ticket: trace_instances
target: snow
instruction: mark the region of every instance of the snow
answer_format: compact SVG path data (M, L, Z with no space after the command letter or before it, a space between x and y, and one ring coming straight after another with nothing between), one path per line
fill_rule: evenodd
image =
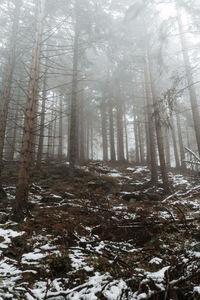
M108 173L108 176L110 176L114 178L122 177L123 176L119 173L111 172L113 173Z
M82 250L73 250L72 253L69 254L69 256L71 260L71 264L73 268L77 270L81 269L86 266L86 264L84 260L84 254L80 251Z
M118 280L111 282L113 283L109 284L103 294L110 300L114 300L119 299L123 289L127 289L127 286L125 282L121 279L120 280L116 281Z
M23 254L21 262L24 264L35 264L39 263L37 261L47 256L47 254L40 253L34 252L29 252L31 253Z
M4 239L5 240L1 242L0 247L1 248L7 248L9 243L11 243L11 238L15 238L16 237L21 236L26 232L18 232L11 229L6 229L0 228L0 237L3 237Z
M200 296L200 286L195 286L197 287L194 287L193 291L199 294Z
M149 261L150 264L158 264L158 265L162 263L163 260L157 257L154 258Z
M158 271L156 272L147 272L147 278L150 278L160 283L163 282L165 276L165 272L171 267L169 266L165 266L167 267L164 267Z

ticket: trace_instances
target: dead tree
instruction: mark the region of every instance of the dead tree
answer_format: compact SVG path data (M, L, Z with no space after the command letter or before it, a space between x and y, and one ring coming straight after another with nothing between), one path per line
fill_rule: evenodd
M16 194L14 208L14 214L17 220L20 220L24 218L25 214L28 214L28 194L29 190L30 170L32 156L33 146L34 127L36 115L37 104L38 96L37 98L39 81L40 65L41 47L42 43L43 23L44 16L45 0L37 0L37 7L36 12L37 24L34 45L32 55L32 60L30 72L29 87L28 85L27 99L25 113L24 128L22 142L22 146L20 156L20 164L17 185L16 190Z

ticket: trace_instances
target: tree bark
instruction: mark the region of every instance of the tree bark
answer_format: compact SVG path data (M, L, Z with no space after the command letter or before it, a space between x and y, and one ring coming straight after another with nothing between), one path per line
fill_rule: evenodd
M63 97L61 94L59 97L59 136L58 153L58 160L61 161L62 161L63 155Z
M183 140L181 128L181 125L179 113L177 111L176 118L177 128L178 132L179 148L180 150L181 164L182 169L185 169L186 165L185 164L185 153L183 144Z
M149 78L147 68L147 63L145 60L144 65L144 74L145 86L145 90L147 106L147 110L148 128L150 152L151 170L151 180L152 184L157 184L158 178L157 170L156 153L156 147L155 142L154 133L153 116L152 103L150 96L149 85L148 87Z
M163 188L166 194L170 192L170 188L167 171L165 159L164 147L163 144L162 127L160 117L160 113L158 103L153 75L150 56L148 53L149 71L150 79L152 96L154 109L154 116L156 132L157 137L157 141L159 156L161 173L163 184Z
M175 130L173 119L171 119L171 130L173 143L174 153L175 160L176 166L176 168L180 168L179 156L178 153L177 142Z
M115 136L114 127L113 114L113 110L112 99L110 98L108 103L109 109L109 129L110 145L110 156L111 162L115 162L116 160L115 143Z
M194 84L193 75L188 52L187 48L187 44L185 39L182 21L181 19L180 10L177 5L176 0L175 3L177 15L177 21L178 23L180 40L182 48L182 52L183 56L185 69L188 86L189 93L191 106L194 124L194 128L195 132L199 156L200 156L200 118L199 109L198 105L196 92Z
M17 39L19 26L19 19L22 2L22 0L18 0L15 7L14 16L12 27L12 31L10 39L10 50L8 56L8 61L6 69L5 78L3 84L2 97L0 115L0 186L1 184L1 175L3 167L3 155L5 136L7 121L10 98L12 80L15 63L15 56Z
M101 104L101 121L102 137L103 154L103 159L104 161L108 161L108 149L107 132L107 121L106 108L106 104L104 96L103 96Z
M69 152L70 174L72 177L74 173L74 171L75 165L77 160L78 152L78 135L77 137L78 130L77 109L77 98L78 76L78 66L79 44L79 35L80 31L79 26L79 16L78 1L76 1L75 8L76 19L75 22L75 34L74 38L73 55L73 68L72 83L71 104L70 126L70 135Z
M135 161L138 165L139 161L139 146L138 133L137 118L135 110L135 108L133 105L133 115L134 119L133 124L134 133L135 143Z
M36 115L37 99L37 94L39 81L40 61L41 47L43 27L44 10L45 4L45 0L38 0L37 5L37 10L36 14L37 20L37 24L35 40L34 47L32 55L32 60L29 83L27 100L25 113L24 128L20 158L20 164L17 184L16 189L16 193L14 210L14 214L17 220L20 220L24 218L24 215L29 213L28 206L28 194L29 190L30 170L32 154L33 146L34 123Z
M39 140L37 156L37 167L39 167L40 169L42 159L43 151L44 138L45 120L46 101L46 97L47 97L46 93L47 85L47 58L45 63L44 78L43 84L42 99L42 105L41 112L40 127Z
M118 160L119 162L123 162L125 161L124 154L124 142L123 125L123 117L122 102L121 95L120 86L119 82L116 82L116 96L117 114L117 134L118 156Z

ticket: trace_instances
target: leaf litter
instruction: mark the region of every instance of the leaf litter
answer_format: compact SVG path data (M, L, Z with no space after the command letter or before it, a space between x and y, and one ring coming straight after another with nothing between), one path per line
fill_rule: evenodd
M8 218L3 218L0 227L0 299L86 299L90 300L101 299L115 300L126 299L200 299L200 187L196 178L170 173L170 180L173 185L175 192L166 198L161 187L148 187L149 175L148 168L139 166L115 167L99 162L95 162L79 168L73 180L68 179L66 166L66 174L58 176L56 167L54 171L58 185L51 174L48 180L36 177L30 193L29 200L32 217L19 224L12 222L9 217L15 190L14 185L10 186L5 184L4 188L8 196L8 207L0 213Z

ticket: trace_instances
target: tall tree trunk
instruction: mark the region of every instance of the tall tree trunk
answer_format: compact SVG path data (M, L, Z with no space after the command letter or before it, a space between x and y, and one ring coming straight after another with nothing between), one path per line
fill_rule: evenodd
M86 134L86 159L89 160L90 158L90 124L89 119L87 119Z
M15 110L14 123L14 127L12 133L12 138L10 146L10 150L8 155L8 159L11 161L15 160L14 159L15 152L16 146L16 142L18 129L18 125L19 109L19 104L21 93L20 88L18 89L17 100L17 104L16 104L17 106Z
M45 116L46 104L46 100L47 94L46 96L47 82L47 58L45 63L44 78L43 83L42 100L41 116L40 123L40 127L39 140L37 156L37 167L40 167L41 165L42 158L43 152L44 137L45 121Z
M127 126L126 111L126 106L124 102L124 115L123 113L124 117L124 127L125 141L126 157L127 163L129 160L129 152L128 137L128 131Z
M109 129L110 145L110 156L111 162L115 162L116 160L115 143L114 129L113 114L113 107L111 98L110 98L108 103L109 107Z
M80 132L79 130L80 134L80 161L83 162L85 161L85 118L84 101L84 97L83 93L81 98L80 105Z
M178 153L177 142L175 130L173 119L171 121L171 130L173 143L174 153L175 160L176 166L176 168L180 168L179 156Z
M78 135L77 137L78 130L77 109L78 104L77 97L78 75L78 66L79 44L79 35L80 31L79 26L79 14L78 1L76 0L75 9L76 19L75 28L75 32L73 50L73 68L72 83L71 104L70 126L70 135L69 152L70 174L72 176L73 176L75 165L77 160L78 152Z
M90 133L90 142L91 156L91 160L95 159L94 158L94 154L93 139L93 127L91 124Z
M164 128L164 138L165 144L164 142L165 146L165 153L166 161L166 165L168 169L171 168L171 158L170 143L169 132L168 128Z
M18 220L23 219L25 214L28 214L28 204L27 206L29 188L30 170L32 154L33 144L33 138L34 122L36 115L37 99L37 95L39 80L40 58L43 27L44 10L45 4L45 0L38 0L37 5L37 10L36 14L37 20L37 24L35 40L33 52L32 56L32 60L29 83L27 100L25 113L24 128L23 136L22 141L22 147L20 157L20 164L16 192L14 212L15 215Z
M186 165L185 164L185 154L184 150L183 141L181 127L180 117L178 112L177 111L176 118L177 125L178 135L179 145L180 153L181 161L181 165L182 169L185 169Z
M156 133L157 137L157 141L159 156L161 173L163 184L163 188L166 193L170 192L170 188L167 171L165 159L164 147L163 143L162 128L160 117L160 114L158 101L156 93L155 85L153 75L150 56L148 53L149 71L150 79L152 95L153 102L154 108L154 114Z
M12 27L12 31L10 39L10 50L8 56L8 62L6 67L5 78L3 84L2 97L1 101L0 116L0 186L1 184L1 174L3 166L3 155L5 136L7 121L9 104L10 100L11 87L13 74L15 63L15 57L17 38L19 26L19 21L20 11L22 3L22 0L18 0L15 7L13 23Z
M138 138L139 144L140 160L141 164L144 164L144 147L143 140L143 136L142 123L141 125L140 120L137 124L138 130Z
M137 118L135 110L135 108L133 105L133 115L134 119L133 123L134 129L133 127L134 131L135 145L135 161L138 165L139 161L139 144L138 133Z
M125 161L124 152L124 142L123 125L123 115L122 102L121 95L120 84L117 80L116 82L116 93L115 98L116 96L117 115L117 138L118 160L119 162L123 162Z
M59 136L58 153L58 160L61 161L62 161L63 155L63 97L61 94L59 97Z
M55 156L56 146L57 137L56 133L57 135L57 114L55 114L52 126L52 135L53 133L52 140L52 157L54 160ZM56 108L57 106L57 98L56 100Z
M179 34L182 48L182 52L183 56L185 69L187 81L188 83L188 87L192 112L194 124L194 128L196 137L197 144L199 156L200 156L200 117L198 105L196 92L194 84L193 75L188 52L187 47L187 45L184 34L183 26L180 13L180 9L177 5L176 0L175 2L176 6L177 18L179 30Z
M151 171L151 180L152 184L156 184L158 180L157 168L156 155L156 148L154 134L153 116L152 103L150 95L149 86L148 87L149 78L147 68L147 63L145 60L144 65L144 73L145 87L145 91L147 107L147 113L148 125L149 143L150 151Z
M101 121L102 133L102 137L103 153L103 159L104 161L108 161L108 149L107 132L107 120L106 109L106 105L104 97L102 98L101 109Z
M52 155L53 138L53 117L54 119L53 108L50 115L50 120L48 126L48 134L47 149L47 160L49 160Z

